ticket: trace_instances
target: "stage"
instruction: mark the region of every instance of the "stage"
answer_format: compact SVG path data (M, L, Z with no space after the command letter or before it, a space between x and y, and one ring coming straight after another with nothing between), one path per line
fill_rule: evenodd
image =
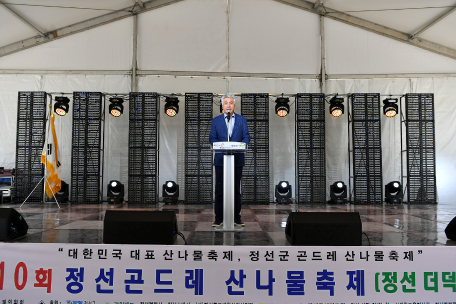
M284 234L288 214L295 211L304 212L359 212L361 217L363 234L362 238L364 246L454 246L456 242L447 239L444 232L447 225L456 215L456 206L448 204L426 205L324 205L320 204L316 205L279 205L275 204L263 205L243 205L242 214L242 219L245 224L244 231L231 233L215 232L212 227L214 217L211 205L191 205L181 204L173 205L160 203L156 205L141 205L77 204L65 203L59 209L55 203L26 203L22 208L17 204L2 204L1 207L12 207L22 214L29 226L27 235L11 241L19 243L62 243L85 244L103 244L103 223L105 211L109 209L130 210L172 210L176 212L179 230L184 234L188 245L283 246L289 246ZM182 238L178 237L176 244L184 244Z

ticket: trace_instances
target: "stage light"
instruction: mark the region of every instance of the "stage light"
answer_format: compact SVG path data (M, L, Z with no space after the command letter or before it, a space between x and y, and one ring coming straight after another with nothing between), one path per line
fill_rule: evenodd
M401 204L403 201L403 191L402 193L403 188L400 182L398 181L393 181L385 185L385 202L391 204Z
M107 189L107 202L111 204L119 204L123 202L124 200L124 185L118 181L114 180L113 180L109 182Z
M281 203L287 204L291 203L292 190L292 186L287 182L289 181L280 181L275 187L275 192L276 202L280 204Z
M178 106L179 100L177 97L173 96L169 97L166 97L165 101L166 103L164 109L165 112L168 116L173 117L178 114L179 108L179 104Z
M347 186L341 181L337 181L331 185L330 188L330 203L335 204L346 204L347 202Z
M344 104L343 106L344 99L342 98L337 98L337 95L330 100L330 104L329 111L332 116L337 118L343 115L344 113Z
M173 181L166 181L163 185L162 191L163 201L166 203L177 203L179 195L179 185L177 184Z
M62 179L61 184L61 188L54 196L58 203L65 203L67 200L68 202L69 194L69 185L65 182Z
M391 118L397 115L398 111L398 104L397 106L398 99L388 98L384 100L383 101L384 104L383 109L384 115L389 118Z
M55 97L54 112L60 116L64 116L68 113L69 109L69 103L70 101L68 97L60 96L56 97Z
M287 116L290 110L289 102L289 98L283 97L277 97L276 102L275 100L276 104L275 109L276 113L279 117L283 117Z
M124 107L123 107L122 103L124 102L123 98L113 97L109 99L110 103L109 108L110 114L115 117L118 117L122 115Z

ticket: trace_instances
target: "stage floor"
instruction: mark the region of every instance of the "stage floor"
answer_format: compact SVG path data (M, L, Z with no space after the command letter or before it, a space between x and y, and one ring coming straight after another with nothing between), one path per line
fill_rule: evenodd
M245 227L243 232L226 233L214 231L212 225L214 218L212 205L166 205L161 203L157 205L109 205L105 203L100 205L88 204L62 204L60 209L53 203L26 203L21 209L18 204L2 204L0 207L12 207L22 214L29 226L28 234L12 242L31 243L70 243L103 244L103 224L104 214L107 209L130 210L175 210L177 217L179 230L183 233L189 245L268 245L285 246L290 245L286 240L284 232L288 214L293 211L306 212L360 212L363 229L363 245L384 246L455 246L456 242L447 239L444 232L447 225L456 215L456 206L447 204L429 205L295 205L244 205L241 214ZM179 236L175 244L185 244Z

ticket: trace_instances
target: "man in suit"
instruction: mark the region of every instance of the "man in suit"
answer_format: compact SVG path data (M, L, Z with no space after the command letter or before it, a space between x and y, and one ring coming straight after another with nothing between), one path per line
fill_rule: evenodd
M224 141L228 141L228 129L229 131L229 141L249 143L250 139L246 120L243 116L233 113L236 105L235 95L228 93L221 98L223 113L212 120L211 129L209 136L209 141L211 145L215 142ZM215 214L215 220L213 224L214 227L222 225L223 219L223 153L215 153L214 159L214 163L216 174L215 199L215 204L214 208ZM245 226L240 217L241 205L241 196L240 187L242 175L242 170L245 163L244 153L234 153L235 161L235 176L234 180L235 186L234 188L235 200L234 221L236 225Z

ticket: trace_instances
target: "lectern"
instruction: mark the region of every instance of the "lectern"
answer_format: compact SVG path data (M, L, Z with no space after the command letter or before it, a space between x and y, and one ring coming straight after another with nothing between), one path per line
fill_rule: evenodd
M234 153L245 153L247 146L244 142L217 142L213 143L213 153L224 153L223 185L223 226L213 228L218 231L242 231L243 228L234 225L234 191L235 181L234 174L235 176L234 166Z

